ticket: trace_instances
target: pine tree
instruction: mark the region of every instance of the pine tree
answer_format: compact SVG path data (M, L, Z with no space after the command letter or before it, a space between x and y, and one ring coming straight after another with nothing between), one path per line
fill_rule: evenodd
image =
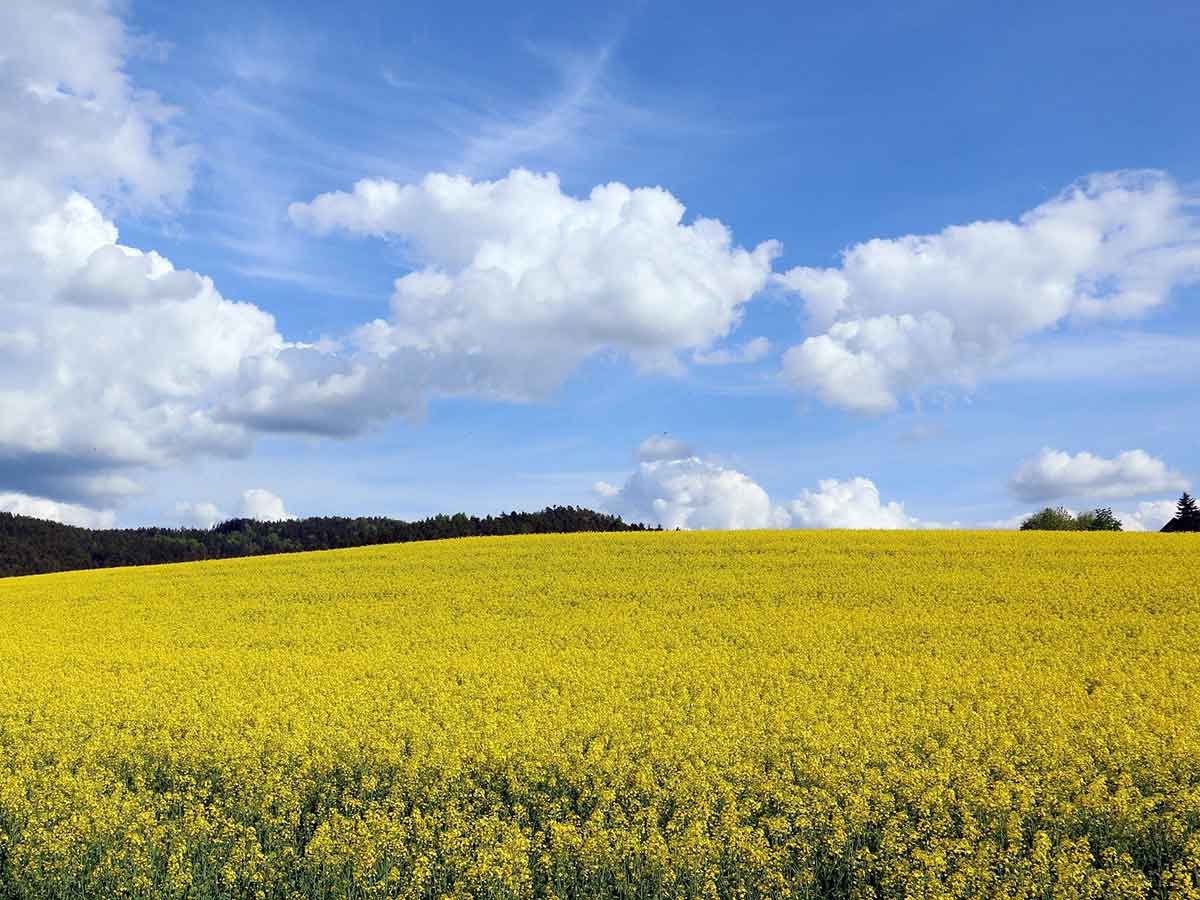
M1200 508L1195 500L1185 491L1178 502L1176 516L1163 527L1162 531L1173 532L1200 532Z
M1184 524L1194 526L1186 530L1194 530L1196 525L1200 525L1200 508L1195 500L1185 490L1177 504L1177 513L1176 518L1180 519Z

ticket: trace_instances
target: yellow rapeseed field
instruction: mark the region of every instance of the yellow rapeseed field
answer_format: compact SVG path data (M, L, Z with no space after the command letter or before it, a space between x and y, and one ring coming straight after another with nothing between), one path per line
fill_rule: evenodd
M0 580L0 897L807 898L1200 898L1200 542L1190 535L768 532L732 534L622 534L462 540L217 562Z

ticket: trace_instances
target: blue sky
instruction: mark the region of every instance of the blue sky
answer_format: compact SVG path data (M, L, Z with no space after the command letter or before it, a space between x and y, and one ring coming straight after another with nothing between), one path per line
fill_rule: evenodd
M905 525L998 523L1047 503L1116 506L1130 527L1157 527L1168 502L1200 475L1195 399L1200 367L1200 128L1194 90L1200 13L1194 4L765 4L757 7L651 2L590 8L545 4L184 5L140 1L111 8L48 6L6 29L24 47L0 74L31 106L4 110L29 146L0 144L5 169L46 191L46 218L73 189L120 232L119 242L209 278L220 296L258 309L221 307L224 325L201 334L211 298L185 306L152 290L161 311L127 299L142 288L97 268L85 303L76 287L96 259L82 253L70 271L28 276L47 290L47 304L21 306L25 281L0 281L22 335L58 342L36 370L0 368L0 405L12 433L0 430L0 505L106 524L181 523L249 511L246 490L270 491L292 515L479 513L573 502L689 527L862 525L873 521ZM626 232L593 232L592 188L613 183L668 193L688 210L676 225L650 210ZM61 159L28 150L80 140L47 106L88 101L113 113L85 153ZM511 188L510 202L482 190L469 211L446 211L447 188L424 181L433 172ZM380 212L354 185L367 177L413 195ZM90 336L131 368L122 376L98 349L69 353L65 329ZM75 407L54 399L69 367L95 399ZM395 280L415 271L449 279L434 299ZM729 238L695 249L697 219L719 219ZM557 176L558 186L510 180L513 169ZM551 298L526 272L560 276ZM387 335L366 346L362 328L377 319ZM154 343L154 364L135 365L146 346L142 326ZM513 276L494 296L485 274ZM14 213L13 234L41 233ZM150 122L134 147L127 125ZM642 445L666 434L671 451ZM175 111L160 117L147 92Z

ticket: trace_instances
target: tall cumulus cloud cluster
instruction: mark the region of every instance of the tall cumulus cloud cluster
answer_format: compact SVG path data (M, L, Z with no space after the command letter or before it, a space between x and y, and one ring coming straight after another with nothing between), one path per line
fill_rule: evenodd
M701 458L685 443L663 436L648 437L639 447L637 467L620 488L603 481L593 486L604 507L629 521L658 525L670 530L801 528L907 529L938 526L909 516L899 502L884 503L875 484L867 478L856 477L840 481L835 479L821 480L815 490L806 490L787 504L774 504L766 491L746 474L712 460Z
M122 67L135 44L118 18L99 4L13 4L0 10L0 489L6 510L37 510L79 524L112 524L111 506L138 490L137 473L200 453L236 453L247 448L246 430L218 414L218 399L236 388L245 359L277 352L284 345L269 313L223 297L208 278L177 268L157 253L121 244L114 215L170 211L190 188L195 151L178 139L173 127L174 110L131 84Z

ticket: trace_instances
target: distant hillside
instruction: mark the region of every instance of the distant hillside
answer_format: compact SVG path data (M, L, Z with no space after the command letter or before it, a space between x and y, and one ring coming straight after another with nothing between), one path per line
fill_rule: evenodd
M642 524L626 524L621 518L574 506L554 506L535 513L513 512L482 518L463 514L441 515L414 522L378 517L319 517L272 522L233 518L210 529L185 528L87 529L0 511L0 577L71 570L214 559L459 537L549 533L633 531L650 530Z

